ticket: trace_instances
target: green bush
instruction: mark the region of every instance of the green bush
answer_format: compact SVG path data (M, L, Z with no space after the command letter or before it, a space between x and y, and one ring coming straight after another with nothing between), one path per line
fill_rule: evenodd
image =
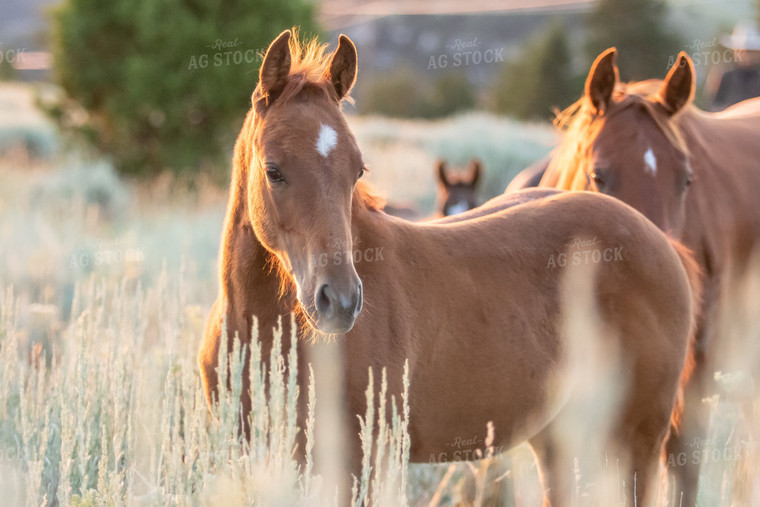
M570 65L570 54L565 27L559 22L555 22L549 29L530 43L520 59L504 67L497 79L493 93L495 111L524 119L534 119L549 120L553 118L552 110L565 108L581 93L582 87L574 77Z
M663 0L600 0L587 18L588 36L586 47L589 64L605 49L614 46L619 50L619 68L622 81L641 80L659 77L671 57L677 55L683 44L676 30L667 26L668 10L667 3Z
M402 66L370 81L360 101L356 101L362 114L375 113L391 117L416 118L438 118L474 108L476 100L473 87L462 73L449 71L430 83L424 83L423 79L411 68Z
M167 168L179 173L196 171L224 161L225 172L235 130L250 105L250 97L258 78L257 71L261 58L257 56L279 32L296 24L308 35L314 30L313 3L307 0L250 0L242 2L207 0L187 0L104 2L93 0L66 0L53 14L54 76L68 97L49 108L49 112L66 131L78 133L90 144L110 156L121 173L145 177Z

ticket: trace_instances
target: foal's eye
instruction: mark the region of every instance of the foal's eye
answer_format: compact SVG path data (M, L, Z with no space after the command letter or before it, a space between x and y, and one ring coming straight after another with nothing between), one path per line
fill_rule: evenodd
M361 178L362 178L365 173L366 169L366 166L363 166L360 170L358 176L357 175L357 180Z
M693 174L689 173L689 175L688 173L684 182L684 188L686 188L690 186L693 182L694 178Z
M266 167L266 175L270 182L274 183L283 182L284 178L281 173L279 169L276 165L272 164L268 164Z
M591 178L599 189L601 189L605 184L605 178L598 170L591 173Z

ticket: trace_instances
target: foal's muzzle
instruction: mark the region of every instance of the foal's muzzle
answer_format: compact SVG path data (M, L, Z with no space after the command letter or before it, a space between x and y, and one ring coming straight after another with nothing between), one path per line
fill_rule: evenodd
M314 324L317 329L325 333L342 334L350 331L362 308L363 300L363 290L361 281L357 278L350 283L343 286L326 281L319 285L314 296L315 313Z

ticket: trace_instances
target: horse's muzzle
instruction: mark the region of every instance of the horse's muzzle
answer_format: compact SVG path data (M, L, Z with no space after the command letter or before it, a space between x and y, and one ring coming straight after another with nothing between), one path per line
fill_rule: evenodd
M321 332L333 334L343 334L351 330L357 317L362 309L363 299L363 290L361 282L358 278L346 287L339 287L328 282L320 285L317 289L314 297L315 313L314 325Z

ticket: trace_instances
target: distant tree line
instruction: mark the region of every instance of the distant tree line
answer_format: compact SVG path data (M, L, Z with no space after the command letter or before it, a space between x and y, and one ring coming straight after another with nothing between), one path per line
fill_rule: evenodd
M368 90L359 109L364 112L376 112L398 116L420 116L424 117L444 115L480 104L497 112L523 119L552 119L554 109L563 109L580 96L588 68L595 57L606 48L616 45L624 62L621 79L635 80L653 77L652 69L664 69L668 56L677 53L682 44L678 36L667 26L668 10L665 0L599 0L586 18L587 38L582 48L582 59L573 57L566 27L561 16L552 20L546 30L527 42L521 56L517 60L505 63L497 74L492 85L480 98L467 86L466 67L442 79L458 85L445 87L434 83L430 89L420 85L422 79L407 68L400 68L381 77ZM438 93L429 96L430 90L437 88ZM582 63L582 67L574 66L573 62Z
M179 174L205 171L227 174L231 147L257 81L260 54L281 30L298 24L306 34L316 33L312 0L133 0L129 2L105 2L98 0L66 0L53 11L54 76L64 92L58 102L46 104L47 110L64 130L111 157L121 174L146 177L167 169ZM438 72L435 79L422 79L412 68L402 66L362 83L364 92L357 99L358 112L403 117L438 118L479 106L524 119L551 119L553 108L564 108L580 95L587 66L600 51L614 44L620 49L624 80L651 77L652 69L663 69L663 60L681 45L667 25L667 6L664 0L599 0L587 18L587 37L582 58L574 58L565 25L559 17L537 37L527 42L521 59L503 64L490 89L478 95L467 78L465 67Z

